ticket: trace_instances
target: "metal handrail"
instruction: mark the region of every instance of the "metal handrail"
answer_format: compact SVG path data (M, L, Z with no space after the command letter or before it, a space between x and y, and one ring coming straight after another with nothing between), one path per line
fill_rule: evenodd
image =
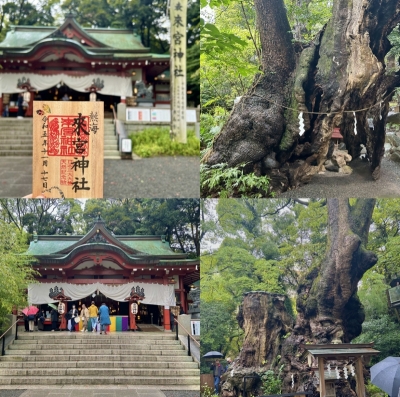
M180 325L192 340L200 347L200 343L194 338L193 337L187 329L185 329L185 328L178 320L174 318L174 322Z
M125 130L121 121L117 119L117 115L116 114L114 105L112 105L110 106L113 112L114 122L114 134L118 136L117 143L117 147L118 151L120 151L120 147L121 143L120 143L122 139L127 137L126 131Z
M1 356L4 356L5 354L5 336L10 329L12 329L13 326L18 323L19 319L17 319L0 337L0 341L2 338L2 343ZM17 324L15 332L15 336L14 339L17 340L18 338L18 326Z

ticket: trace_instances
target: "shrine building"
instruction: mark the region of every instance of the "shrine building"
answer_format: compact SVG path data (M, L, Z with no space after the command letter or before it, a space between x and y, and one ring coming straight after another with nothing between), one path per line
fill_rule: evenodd
M82 27L75 19L73 14L67 14L64 23L59 27L23 26L12 26L0 47L0 116L6 105L10 115L16 115L18 94L24 92L24 99L28 105L25 116L32 116L32 100L61 100L65 96L70 100L86 101L91 100L100 100L104 102L106 111L110 109L110 105L125 103L127 98L133 100L136 91L135 82L151 88L153 106L169 106L169 81L162 82L163 78L167 80L170 61L168 54L152 54L149 48L143 46L140 38L129 29L90 28Z
M198 259L188 259L186 254L174 252L163 236L144 236L138 235L116 236L105 227L104 221L99 218L87 235L56 235L44 236L35 234L26 254L36 258L33 268L38 272L37 283L28 286L28 299L30 304L43 305L58 303L65 306L64 315L74 304L79 310L83 302L88 308L93 300L98 307L104 302L109 307L112 321L111 331L135 330L146 324L162 326L166 331L170 330L170 310L179 311L181 306L184 313L188 313L188 293L200 277ZM62 323L60 328L67 326Z

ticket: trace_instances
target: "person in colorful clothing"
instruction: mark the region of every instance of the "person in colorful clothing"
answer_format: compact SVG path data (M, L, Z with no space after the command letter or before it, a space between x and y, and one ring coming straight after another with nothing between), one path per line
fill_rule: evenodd
M98 309L93 300L91 303L91 306L88 308L89 312L89 318L91 323L92 331L92 332L96 332L96 326L98 313Z
M109 315L109 309L104 302L102 304L99 309L100 324L101 328L100 333L101 335L104 330L104 334L106 335L106 326L111 324L110 318Z

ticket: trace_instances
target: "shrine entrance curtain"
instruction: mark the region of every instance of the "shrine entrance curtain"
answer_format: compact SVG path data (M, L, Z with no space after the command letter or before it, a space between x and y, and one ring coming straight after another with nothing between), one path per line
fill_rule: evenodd
M11 94L14 93L24 92L26 90L17 88L18 80L22 81L22 78L29 79L31 85L35 90L40 91L51 88L62 82L70 88L79 92L87 92L85 88L89 88L93 84L93 80L98 78L103 81L104 87L98 91L100 94L109 95L113 95L123 97L132 96L132 81L130 77L123 77L98 74L91 74L83 76L72 76L65 74L43 75L31 73L0 73L0 94L7 93Z
M47 304L57 302L49 297L50 288L54 289L56 286L63 289L65 295L70 297L74 301L90 296L98 290L107 297L116 301L123 302L130 294L132 287L139 287L144 289L145 299L141 301L146 304L169 306L175 306L175 293L173 285L165 285L135 282L113 286L100 283L88 284L50 283L29 284L28 289L28 300L30 304Z

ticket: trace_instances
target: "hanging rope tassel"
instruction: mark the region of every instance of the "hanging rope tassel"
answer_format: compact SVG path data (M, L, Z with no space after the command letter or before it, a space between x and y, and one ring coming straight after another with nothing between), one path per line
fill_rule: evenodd
M354 118L354 134L357 135L357 121L355 112L353 112Z
M347 366L344 366L343 370L344 372L344 378L347 379L348 379L348 371Z
M304 134L305 130L304 126L303 112L300 112L298 117L299 121L299 135L302 136Z

